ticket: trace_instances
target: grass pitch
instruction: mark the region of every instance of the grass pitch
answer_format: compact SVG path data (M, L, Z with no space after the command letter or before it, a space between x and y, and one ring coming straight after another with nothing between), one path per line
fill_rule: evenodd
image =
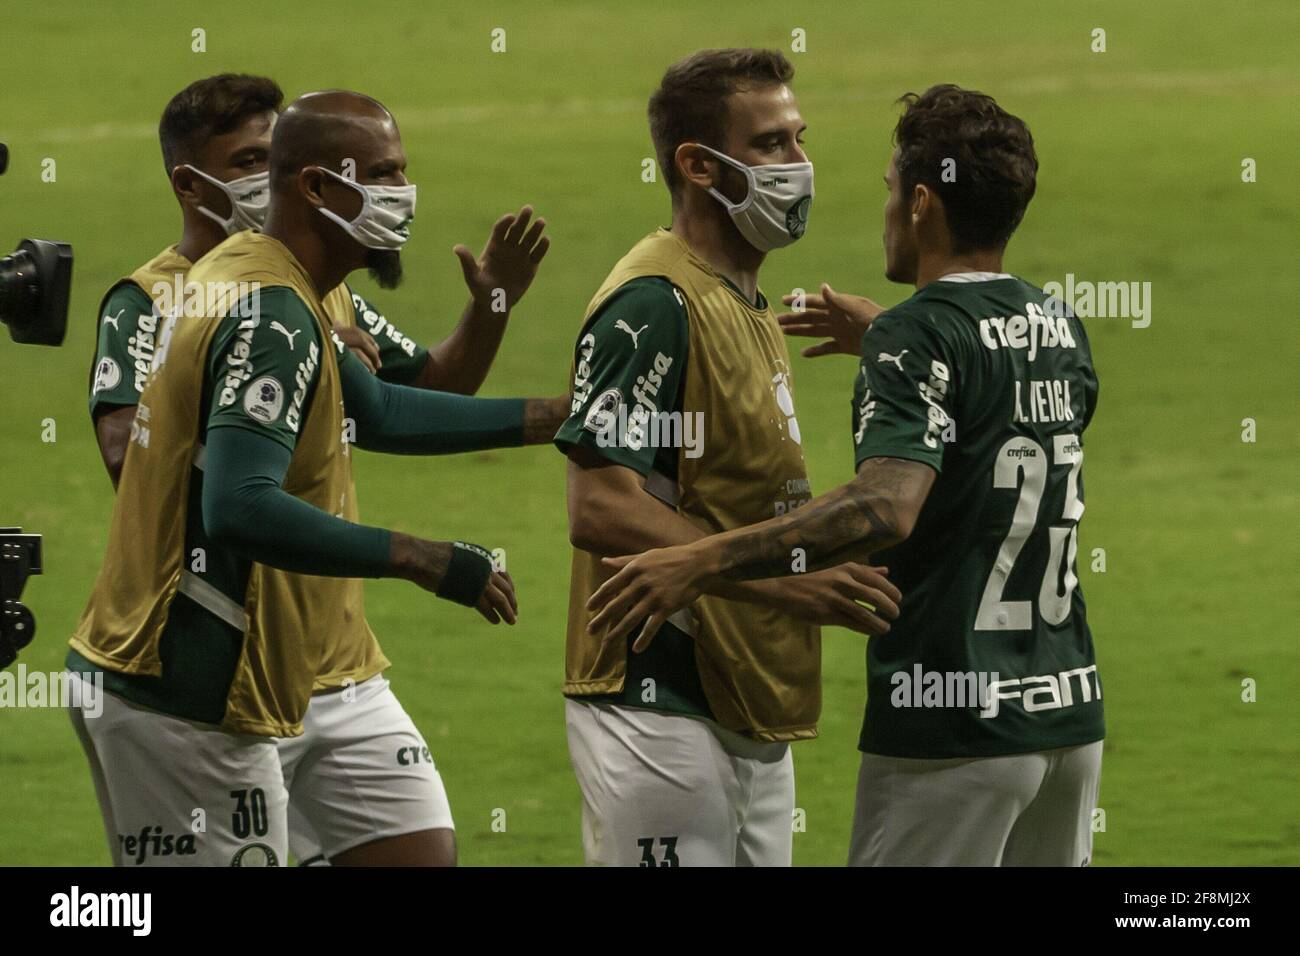
M483 395L548 394L564 389L574 335L589 295L630 244L668 218L666 190L640 178L650 148L643 106L665 65L702 46L791 46L792 30L805 30L807 52L792 55L818 190L807 238L770 258L761 279L769 297L823 280L892 304L911 292L881 279L882 176L899 94L948 80L987 91L1030 123L1042 161L1038 195L1009 251L1007 269L1039 283L1065 278L1152 282L1152 325L1102 318L1088 324L1101 383L1100 411L1087 436L1087 503L1078 560L1105 686L1108 729L1094 861L1102 865L1300 864L1300 653L1296 649L1300 436L1293 379L1300 357L1293 288L1297 239L1297 5L1286 0L1239 5L1168 0L1055 5L1037 2L742 4L506 3L458 11L394 0L358 17L355 3L269 4L238 1L215 6L47 2L0 34L0 139L11 146L10 172L0 180L0 246L34 235L73 242L76 258L69 338L60 351L0 343L0 521L45 535L46 574L31 581L23 598L39 615L37 640L20 658L31 669L56 670L103 553L112 494L95 449L84 400L100 295L109 283L178 238L179 217L161 168L155 125L166 99L191 80L226 69L271 74L291 96L314 88L349 87L375 95L395 112L422 198L403 289L386 293L357 282L403 330L429 342L451 329L465 299L451 246L459 240L478 248L494 218L528 200L549 220L554 247L513 323ZM363 519L434 538L461 537L506 549L520 595L521 624L500 629L397 580L368 586L368 615L394 665L389 677L433 749L452 799L464 865L579 864L579 795L568 763L560 688L568 566L561 455L544 447L434 461L357 456ZM0 710L0 864L105 864L104 838L84 759L62 712ZM840 865L846 857L864 687L862 638L828 629L821 738L794 750L805 830L795 835L796 863ZM794 358L795 394L814 490L822 492L850 476L850 360ZM1242 182L1243 159L1256 160L1258 182ZM506 52L491 52L492 29L505 29ZM1106 53L1092 52L1094 28L1106 30ZM1105 549L1105 573L1091 571L1093 549ZM1243 419L1255 420L1256 441L1242 441ZM195 29L205 30L206 52L193 52Z

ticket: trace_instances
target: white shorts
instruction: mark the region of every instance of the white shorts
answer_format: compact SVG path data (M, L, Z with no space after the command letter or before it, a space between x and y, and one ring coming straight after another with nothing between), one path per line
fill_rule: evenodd
M583 797L582 825L584 854L588 865L635 866L787 866L791 864L794 799L793 763L788 743L756 743L705 719L571 699L566 701L569 752Z
M287 801L277 750L271 738L227 733L214 726L181 719L135 705L110 692L104 692L102 713L94 717L77 703L69 707L70 717L88 759L115 866L276 866L285 864L288 844Z
M431 829L454 827L445 788L426 743L381 674L353 687L312 697L303 721L304 735L275 740L289 796L289 848L299 864L323 863L325 859L374 840Z
M934 760L862 755L849 857L850 866L1081 866L1090 863L1092 840L1091 822L1098 795L1102 741L1089 744L1034 753L982 758Z

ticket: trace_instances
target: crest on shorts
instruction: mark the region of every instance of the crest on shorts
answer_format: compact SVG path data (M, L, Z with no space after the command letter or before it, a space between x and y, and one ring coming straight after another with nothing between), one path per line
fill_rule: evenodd
M279 862L275 852L270 846L262 843L253 843L241 847L235 854L231 862L231 867L279 867Z

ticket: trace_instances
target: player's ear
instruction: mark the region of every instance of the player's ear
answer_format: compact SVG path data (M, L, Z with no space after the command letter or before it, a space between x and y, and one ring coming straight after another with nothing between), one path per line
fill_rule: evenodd
M319 167L307 166L297 171L296 180L299 191L309 203L315 207L319 208L325 205L323 194L326 176Z
M200 194L200 179L187 164L179 164L172 168L171 177L171 182L174 192L183 205L196 206L202 204L202 198Z
M674 161L682 178L704 190L719 186L719 161L694 143L681 143L674 152Z
M941 207L937 205L937 197L929 187L921 183L917 183L914 188L909 210L912 227L916 228Z

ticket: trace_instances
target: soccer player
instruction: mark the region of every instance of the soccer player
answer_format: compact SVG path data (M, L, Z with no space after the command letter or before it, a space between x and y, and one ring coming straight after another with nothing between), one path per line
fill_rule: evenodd
M274 738L296 733L330 647L365 647L373 641L362 612L360 577L399 576L478 611L491 622L516 620L513 585L482 548L457 542L434 542L346 521L351 511L350 445L397 453L432 454L537 442L550 437L552 400L476 399L391 385L374 376L332 335L325 303L352 270L368 265L390 283L398 274L415 198L394 120L380 104L358 94L338 92L303 96L276 123L271 150L271 201L264 234L242 230L204 256L186 275L187 288L221 295L197 313L173 311L159 330L152 367L132 420L105 561L71 643L70 670L104 677L107 699L102 717L74 716L87 751L117 862L261 865L282 861L287 850L286 787ZM339 825L381 832L416 794L376 767L315 797L341 806ZM424 862L448 849L448 825L402 834L390 859ZM380 717L357 687L347 717L362 726ZM388 805L367 803L387 783L394 791ZM335 173L355 161L355 181ZM346 862L369 862L364 851ZM313 760L331 760L329 747Z
M155 286L173 290L194 262L232 234L246 228L260 228L265 218L269 191L267 170L271 136L282 99L280 87L271 78L223 73L194 82L168 101L159 128L165 170L183 215L181 240L110 286L100 305L97 345L90 381L90 410L104 464L116 486L137 401L149 371L160 319L153 295ZM527 289L550 244L541 219L528 228L532 210L526 206L517 214L500 217L481 256L477 260L463 244L454 247L472 296L453 333L428 350L403 333L379 309L343 284L337 293L326 298L335 331L364 363L389 382L472 395L481 385L495 357L511 310ZM505 291L505 311L492 311L493 291Z
M813 192L812 169L801 143L805 126L789 84L794 69L779 51L705 50L669 67L649 104L650 131L672 202L672 224L645 237L613 268L588 305L575 350L572 414L555 438L568 457L568 508L573 555L564 688L570 753L583 797L583 845L587 863L603 865L789 865L795 788L789 742L814 737L820 708L820 623L838 623L870 633L884 632L898 592L877 572L854 563L794 580L731 584L673 615L648 654L633 654L630 642L604 643L588 633L587 601L603 579L600 557L679 544L796 509L810 499L785 340L757 280L765 255L802 237ZM856 604L858 598L881 608L879 616Z
M280 752L290 787L290 849L297 861L317 863L344 855L370 863L454 861L454 841L443 783L431 758L403 762L402 754L426 754L427 745L381 674L389 664L368 628L363 644L329 643L321 662L301 736L280 738ZM234 232L263 225L267 208L269 147L282 95L277 83L265 77L223 74L197 81L171 98L159 128L164 163L182 211L182 239L110 289L103 304L90 403L102 456L116 486L129 434L131 419L151 361L160 313L152 296L157 283L171 295L195 261ZM462 246L455 247L472 297L453 335L430 350L419 346L344 283L323 300L335 331L364 363L388 382L472 394L484 379L501 340L510 309L525 293L549 244L540 219L528 229L529 207L516 216L502 216L478 261ZM410 848L430 841L404 838L404 834L442 829L431 856L412 858ZM343 792L366 792L369 816L336 798ZM493 313L490 300L498 287L505 293L505 312ZM354 491L348 495L350 520L357 520ZM551 414L563 416L567 398Z
M1035 285L1002 271L1004 250L1035 191L1038 162L1029 130L988 96L945 84L906 98L886 176L885 232L886 278L915 285L915 295L875 318L862 338L854 399L855 479L785 516L678 547L606 563L621 568L592 599L593 627L622 635L648 616L647 633L696 596L738 581L791 573L791 552L806 553L810 567L868 553L885 565L907 598L890 632L867 641L868 692L850 862L859 865L1083 865L1089 862L1104 730L1101 689L1076 568L1077 526L1083 512L1083 434L1095 411L1098 387L1083 323Z

